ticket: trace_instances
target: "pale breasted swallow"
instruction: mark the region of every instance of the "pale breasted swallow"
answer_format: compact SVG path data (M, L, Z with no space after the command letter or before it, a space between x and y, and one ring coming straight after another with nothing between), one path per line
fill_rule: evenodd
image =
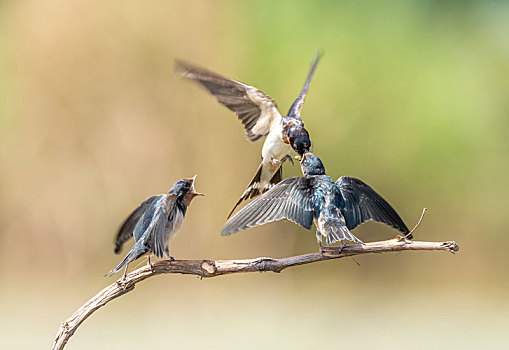
M306 81L298 97L291 106L287 116L281 115L274 100L264 93L256 88L199 67L180 61L176 61L175 70L179 75L196 81L206 88L219 102L237 114L238 118L244 126L248 140L254 142L267 135L262 150L262 161L247 188L228 216L229 217L241 202L255 197L271 188L275 184L282 180L282 171L281 164L287 159L291 160L290 153L292 149L301 156L310 150L311 144L308 133L300 116L303 104L312 78L320 58L321 53L317 52Z

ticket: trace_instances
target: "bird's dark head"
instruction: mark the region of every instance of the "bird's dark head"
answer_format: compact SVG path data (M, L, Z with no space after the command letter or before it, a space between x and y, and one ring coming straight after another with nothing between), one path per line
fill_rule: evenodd
M302 171L305 176L312 175L324 175L325 173L325 169L320 159L315 155L313 153L307 152L302 157L301 162L300 160L301 164Z
M195 191L194 184L197 175L193 176L195 177L190 178L186 178L178 181L173 185L168 193L177 197L177 200L180 200L184 202L184 204L188 205L194 197L199 196L203 196L203 194Z
M294 118L288 118L284 123L282 132L283 136L283 141L288 144L290 144L294 151L301 156L305 153L309 152L311 146L311 142L309 138L309 134L304 127L304 123L300 119Z
M290 139L290 144L294 151L302 157L305 153L309 152L309 150L311 146L311 142L309 138L309 135L306 129L302 128L302 129L292 133L290 133L289 141Z

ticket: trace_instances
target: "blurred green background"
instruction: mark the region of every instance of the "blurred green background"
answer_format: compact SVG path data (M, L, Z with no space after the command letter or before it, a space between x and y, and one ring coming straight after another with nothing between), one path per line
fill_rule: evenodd
M509 163L509 4L503 1L194 1L0 0L0 286L0 348L49 348L61 322L112 280L100 277L123 258L113 254L113 234L127 214L149 195L166 192L176 180L198 174L196 188L207 195L192 202L185 224L171 247L177 258L233 259L263 256L280 257L317 251L314 234L284 221L224 237L218 235L228 213L257 168L262 143L249 144L236 117L196 85L172 75L173 58L185 59L258 87L275 99L285 114L302 86L316 47L324 52L301 115L331 178L347 175L362 178L388 199L412 228L424 207L430 208L415 236L417 240L456 240L460 253L420 252L374 255L346 259L293 268L278 274L246 274L203 280L191 276L169 275L144 281L133 292L114 301L85 321L68 343L68 349L109 349L170 346L175 348L272 349L310 348L319 346L382 349L499 349L508 345L509 236L506 227ZM382 225L368 223L354 231L364 242L392 238L396 232ZM285 176L300 175L300 167L285 165Z

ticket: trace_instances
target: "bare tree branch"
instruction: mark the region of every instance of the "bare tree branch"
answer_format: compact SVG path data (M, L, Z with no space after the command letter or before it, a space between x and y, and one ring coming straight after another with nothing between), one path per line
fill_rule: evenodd
M385 241L373 242L362 245L358 244L346 246L339 253L337 247L322 248L322 253L313 253L278 259L263 257L253 259L235 260L176 260L172 262L166 260L155 262L151 265L146 265L126 275L125 279L121 279L110 285L98 293L77 310L73 315L63 322L53 343L52 350L58 350L63 349L69 339L84 320L95 311L110 301L124 294L133 290L136 284L150 277L162 274L174 273L195 275L203 278L214 277L228 274L237 273L272 271L278 273L289 267L368 253L379 253L410 250L439 250L448 251L454 253L460 249L454 241L440 242L409 241L399 235L397 238Z

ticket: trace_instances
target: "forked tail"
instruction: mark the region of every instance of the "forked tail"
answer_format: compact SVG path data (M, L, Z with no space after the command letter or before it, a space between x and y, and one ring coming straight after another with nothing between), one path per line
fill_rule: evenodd
M137 259L147 252L148 252L148 250L144 245L136 243L121 262L114 268L104 275L104 277L110 277L117 273L118 271L128 264Z
M344 222L335 218L328 220L323 224L323 229L326 234L326 242L327 246L334 243L339 242L346 240L357 243L364 244L364 243L352 234L349 230Z
M282 166L278 169L269 182L269 184L262 189L260 189L261 185L261 176L263 168L263 161L259 166L254 176L246 189L227 217L227 219L230 218L233 213L239 204L246 200L256 197L270 189L272 186L278 183L282 180Z

